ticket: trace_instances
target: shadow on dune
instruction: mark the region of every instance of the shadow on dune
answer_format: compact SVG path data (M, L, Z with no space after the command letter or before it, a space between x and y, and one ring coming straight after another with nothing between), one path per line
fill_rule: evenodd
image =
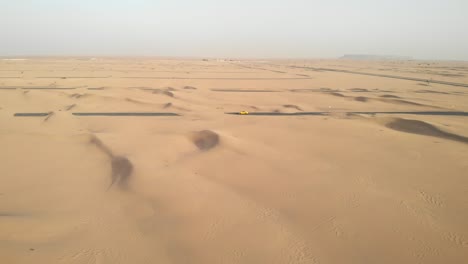
M76 107L76 104L71 104L73 105L70 105L66 107L65 108L66 111L68 111Z
M4 211L5 212L0 212L0 217L27 217L32 215L29 214L16 212Z
M328 94L338 97L346 97L346 96L340 93L336 92L332 92L328 93Z
M286 108L291 108L295 109L299 111L303 111L303 109L296 105L288 104L282 106Z
M111 164L111 182L107 189L110 189L116 183L121 189L125 189L128 187L128 183L129 179L132 174L134 169L133 165L127 157L114 155L110 149L105 145L104 145L102 141L94 135L91 134L90 143L94 145L105 154L110 158Z
M437 91L431 90L418 90L414 92L417 93L425 93L440 94L449 94L451 93Z
M379 97L386 98L397 98L398 99L402 97L400 97L395 95L391 95L385 94L386 95L382 95Z
M204 151L210 150L211 149L215 147L219 144L220 139L218 134L212 131L208 130L204 130L202 131L194 132L190 137L191 140L199 150Z
M211 89L211 91L218 92L231 92L248 93L262 93L275 92L280 92L280 91L264 89Z
M165 91L156 90L152 92L154 93L152 94L163 94L170 97L174 97L174 93L173 93L170 91Z
M49 111L51 112L48 112L48 114L44 120L43 121L45 122L49 120L55 113L53 111Z
M347 96L337 92L325 92L325 94L328 94L337 97L347 98L359 102L379 101L381 102L395 104L404 105L419 106L424 107L439 108L441 108L433 105L427 105L414 102L401 99L402 98L394 95L381 95L380 98L372 98L364 96L359 96L355 97L351 96Z
M356 97L354 97L355 102L356 101L362 102L366 102L370 99L368 97L360 96Z
M339 89L323 88L302 88L300 89L291 89L288 91L293 92L325 92L329 93L334 92L340 92L340 90Z
M427 105L414 102L400 99L380 99L380 101L388 103L398 104L403 105L422 106L422 107L441 108L436 106L431 105Z
M427 123L423 121L406 119L396 118L388 122L384 125L388 128L398 131L408 133L428 136L441 138L455 141L464 143L468 143L468 137L466 137L451 133L441 130L435 126Z
M369 92L369 90L368 89L360 88L353 88L349 89L350 91L355 92Z
M195 90L198 88L191 86L184 86L183 89L190 90Z

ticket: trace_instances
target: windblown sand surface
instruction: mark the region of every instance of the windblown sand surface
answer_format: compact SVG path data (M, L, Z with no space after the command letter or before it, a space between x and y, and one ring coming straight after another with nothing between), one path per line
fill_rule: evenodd
M145 59L32 58L28 60L0 60L0 263L331 263L468 263L468 116L433 115L428 112L468 112L468 67L467 63L420 62L361 62L337 60L295 61L238 61ZM178 115L116 116L89 116L72 113L144 113L173 113ZM225 112L262 112L270 115L229 115ZM427 112L420 114L362 113L363 112ZM317 112L313 115L280 115L278 114Z

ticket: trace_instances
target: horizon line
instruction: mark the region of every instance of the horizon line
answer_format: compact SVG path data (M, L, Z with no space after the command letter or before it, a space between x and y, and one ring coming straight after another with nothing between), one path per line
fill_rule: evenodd
M276 57L272 56L258 56L260 57L252 56L194 56L172 55L132 55L128 54L122 55L96 55L98 54L90 55L72 55L74 54L66 55L24 55L0 55L0 59L12 59L35 58L108 58L145 58L152 59L150 58L165 59L197 59L204 60L202 59L211 60L338 60L361 61L418 61L463 62L468 62L468 60L460 59L436 59L414 58L410 56L388 55L358 54L345 54L338 57L288 57L280 56ZM344 57L349 55L356 56L376 56L381 58L358 59L346 58ZM386 56L395 57L385 59Z

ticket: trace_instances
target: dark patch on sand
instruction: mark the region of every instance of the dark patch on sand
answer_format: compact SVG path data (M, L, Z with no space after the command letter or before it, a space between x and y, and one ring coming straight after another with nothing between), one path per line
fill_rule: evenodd
M397 118L385 124L386 127L397 131L414 134L436 137L455 141L459 142L468 143L468 137L466 137L451 133L441 130L435 126L430 124L423 121L398 118Z
M362 102L366 102L370 99L368 97L360 96L358 97L354 97L355 102L356 101Z
M106 88L104 87L99 87L95 88L86 88L89 90L103 90Z
M130 98L125 98L125 102L126 101L142 105L153 105L152 103L141 101Z
M174 97L174 95L173 91L176 91L176 89L172 87L167 87L163 89L156 88L138 87L133 87L131 88L135 88L143 90L148 91L154 94L163 94L172 97Z
M466 75L461 74L451 73L434 73L441 76L450 77L463 77Z
M265 69L264 70L270 71L276 73L285 73L287 72L275 70Z
M103 143L100 139L91 134L90 143L94 145L103 152L110 158L111 162L111 182L107 189L111 188L116 183L121 189L125 189L128 187L128 183L129 179L132 174L134 169L133 165L127 157L114 155L110 149L105 145Z
M296 74L297 76L306 77L311 77L309 75L303 74Z
M440 108L440 107L429 105L422 104L410 101L399 99L400 97L393 95L383 95L379 96L382 98L371 98L362 96L356 97L345 96L341 95L343 97L347 98L351 98L355 101L363 102L367 102L372 100L395 104L405 105L418 106L436 108ZM336 95L336 96L340 96L340 95Z
M329 115L333 113L331 112L303 112L287 113L281 112L281 111L277 109L270 112L253 112L246 115L244 116L310 116L318 116ZM238 112L227 112L224 114L233 115L242 115Z
M134 103L140 104L143 102L133 99L129 98L125 98L125 102L126 101Z
M340 90L339 89L323 88L302 88L300 89L291 89L288 91L293 92L328 92L326 93L335 92L340 92Z
M75 93L68 96L71 98L73 98L78 99L82 97L83 96L85 95L83 94L79 94Z
M20 89L27 90L70 90L78 88L76 87L24 87ZM55 84L51 84L54 86L55 86Z
M66 107L65 108L66 111L68 111L74 108L75 106L76 108L76 104L71 104L73 105L70 105Z
M336 92L328 92L330 93L326 93L337 97L346 97L346 96L340 93Z
M127 157L121 156L113 156L111 160L111 171L112 169L111 178L111 182L108 188L109 188L115 183L116 183L122 188L127 188L128 186L128 180L131 175L133 171L133 165Z
M416 85L423 86L431 86L427 83L419 83Z
M174 97L174 93L170 92L172 91L158 89L154 89L152 93L155 94L163 94L170 97Z
M383 102L398 104L404 105L421 106L428 107L439 108L439 107L427 105L422 104L410 101L398 99L379 99Z
M253 93L264 92L281 92L279 91L274 90L258 89L211 89L211 91L218 92L244 92L248 93L249 92Z
M50 112L48 112L48 114L46 118L45 117L44 122L48 121L55 113L52 111Z
M133 89L148 90L159 90L154 88L143 86L133 86L131 87L127 87Z
M341 118L344 119L351 119L362 118L362 116L358 114L350 112L346 112L348 113L344 113L344 117L342 113L341 115ZM329 115L331 116L338 117L340 116L339 112L338 114L333 113L331 114Z
M340 92L340 91L339 89L335 89L324 87L326 88L319 88L319 91L326 92Z
M218 134L212 131L208 130L204 130L202 131L194 132L191 136L190 138L192 142L196 145L199 150L204 151L210 150L219 144L220 139Z
M171 116L180 116L180 115L176 113L166 112L73 112L72 115L77 116L128 116L166 116L164 117ZM18 113L14 115L20 114L24 114L22 113Z
M402 98L400 97L395 95L391 95L385 94L386 95L382 95L379 97L388 98Z
M439 94L449 94L451 93L437 91L431 90L418 90L414 92L417 93L424 93Z
M32 215L29 214L17 212L5 211L4 211L2 212L0 212L0 217L27 217Z
M368 89L360 88L353 88L349 89L350 91L355 92L369 92L369 90Z
M296 105L286 104L287 105L283 105L283 107L288 108L293 108L299 111L303 111L303 109Z
M395 93L395 91L387 90L374 89L376 90L374 91L380 92L391 93Z
M36 113L14 113L14 116L19 117L39 117L48 116L49 114L50 113L38 112Z
M184 86L183 89L191 90L195 90L198 88L191 86Z
M170 91L163 91L163 94L171 97L174 97L174 93L173 93Z
M185 108L174 105L172 102L168 102L168 103L162 105L162 108L165 109L171 108L174 109L182 111L191 111Z

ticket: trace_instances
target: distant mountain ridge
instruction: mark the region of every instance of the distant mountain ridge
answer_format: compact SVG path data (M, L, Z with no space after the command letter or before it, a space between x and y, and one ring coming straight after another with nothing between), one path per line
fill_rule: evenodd
M408 56L404 56L384 55L375 55L357 54L347 54L339 58L340 59L360 60L411 60L412 58Z

